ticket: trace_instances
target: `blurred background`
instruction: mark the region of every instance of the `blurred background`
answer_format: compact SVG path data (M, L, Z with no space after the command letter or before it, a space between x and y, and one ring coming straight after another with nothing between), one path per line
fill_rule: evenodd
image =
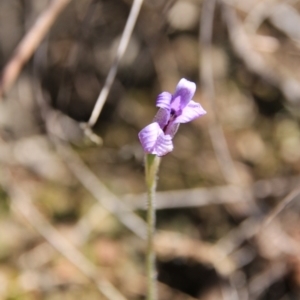
M208 115L181 126L174 140L174 151L163 157L159 174L157 201L157 229L156 244L159 286L159 299L244 300L256 299L285 300L300 299L300 187L300 1L293 0L145 0L141 8L130 20L138 17L126 51L118 65L115 59L119 43L133 3L129 0L0 0L0 95L0 299L52 300L61 299L145 299L145 210L143 152L137 137L138 132L151 121L156 112L155 99L162 90L173 93L180 78L186 78L198 84L194 100L203 106ZM86 125L112 66L118 70L98 120L92 130Z

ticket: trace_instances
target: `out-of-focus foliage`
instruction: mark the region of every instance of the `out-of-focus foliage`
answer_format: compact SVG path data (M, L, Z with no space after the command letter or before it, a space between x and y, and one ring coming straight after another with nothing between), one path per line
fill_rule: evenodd
M157 247L161 299L300 299L300 244L299 193L293 189L300 185L300 52L299 47L300 1L247 0L217 1L214 14L212 43L204 44L199 35L206 23L204 19L210 12L201 0L145 1L132 36L105 105L94 130L102 138L102 145L95 145L83 132L79 123L88 120L113 61L132 3L127 0L73 0L59 17L13 86L0 103L0 167L0 299L101 299L95 286L62 255L55 250L29 225L13 203L11 188L21 187L44 217L95 265L101 274L129 299L144 299L144 242L123 226L119 219L106 211L67 165L66 159L53 143L53 132L69 144L106 187L128 205L142 207L144 189L143 153L137 137L138 131L151 121L156 111L155 104L156 95L165 90L172 92L182 76L197 83L195 99L208 111L207 116L181 127L174 140L175 150L163 158L159 175L158 198L165 207L157 215L158 228L167 232L158 232ZM19 42L48 4L47 0L0 0L0 67L4 67ZM269 225L261 227L269 212L292 191L291 203L281 211ZM43 103L49 103L52 114L45 113ZM211 72L213 80L213 91L207 81ZM228 178L226 170L234 171L235 176ZM228 163L227 150L232 158ZM136 212L143 217L143 209Z

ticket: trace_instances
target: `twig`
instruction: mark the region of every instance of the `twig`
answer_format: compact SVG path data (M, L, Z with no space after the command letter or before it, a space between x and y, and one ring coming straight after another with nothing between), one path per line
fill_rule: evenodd
M250 278L248 286L249 288L249 292L251 299L259 299L263 292L267 290L267 288L268 288L277 281L284 277L287 273L288 269L286 264L282 262L276 262L267 267L263 271L256 275L252 278Z
M96 9L97 0L89 0L86 10L83 15L83 20L79 26L78 33L71 46L66 59L67 72L65 69L62 73L62 78L58 89L56 103L61 103L59 104L65 106L67 101L70 101L70 97L69 90L65 86L66 80L65 80L68 74L72 73L76 74L80 57L83 51L82 46L89 29L88 26L89 23L92 19ZM89 128L87 128L81 124L77 124L83 129L86 136L94 143L98 145L102 144L102 139L98 136ZM38 63L34 66L39 65ZM45 52L44 50L40 52Z
M87 190L98 200L101 205L111 213L117 216L118 220L124 224L128 228L139 237L145 240L147 235L147 230L146 223L139 217L124 203L106 188L92 171L84 164L76 153L69 147L56 139L52 138L54 142L58 152L67 164L71 171Z
M300 185L300 177L294 176L296 177L278 177L257 181L252 185L244 187L233 185L227 185L203 188L164 191L156 193L157 200L156 209L171 209L193 207L199 207L203 206L235 203L242 202L250 202L256 199L264 199L268 197L281 197L287 194L291 190ZM133 209L145 209L145 201L140 200L146 198L146 194L130 194L123 197L123 201Z
M177 208L198 207L202 206L218 204L235 203L245 201L250 201L254 199L253 192L252 188L244 188L232 185L228 185L226 186L215 187L209 188L199 188L183 190L168 191L162 192L157 192L157 200L156 209L173 209ZM140 201L147 196L143 194L136 195L126 195L123 200L133 209L145 209L145 201Z
M266 216L258 218L253 217L249 218L243 222L237 229L235 229L229 234L218 242L218 244L222 249L227 248L226 252L229 253L233 251L246 239L250 239L257 234L272 222L279 214L281 212L286 208L289 203L299 196L300 192L300 186L291 191L287 196L283 198L275 208L269 212ZM298 248L293 240L289 239L289 243L291 248L296 249Z
M40 108L41 116L44 120L49 139L55 146L57 151L66 163L70 170L81 183L95 198L103 207L118 218L125 226L142 239L146 240L147 232L147 226L143 219L139 217L125 204L116 196L107 189L97 177L84 163L76 153L71 148L68 144L57 138L57 127L60 132L60 136L64 135L62 126L56 117L58 113L47 103L42 91L40 84L36 80L35 89L35 93L37 98L37 102ZM65 118L64 114L60 114L61 118ZM35 74L38 75L37 69Z
M265 216L254 217L250 217L244 221L236 228L232 230L225 236L218 241L216 245L222 249L227 255L231 253L241 245L245 240L250 239L256 235L273 221L284 208L300 194L300 187L298 187L293 190L285 197L282 200L278 205ZM296 244L292 239L287 239L292 251L299 248Z
M226 256L227 255L228 255L238 248L244 241L253 237L258 231L258 229L260 224L261 218L255 217L249 217L235 228L233 229L216 243L216 246L223 250Z
M299 196L300 192L300 187L298 187L290 192L285 198L281 200L277 206L267 215L262 225L262 227L267 226L282 212L287 206L290 203Z
M114 300L126 300L126 298L109 282L103 278L99 279L97 268L88 260L64 237L51 225L33 205L29 195L20 187L20 184L15 184L11 182L13 180L5 180L6 182L2 179L2 184L7 191L11 199L13 208L19 212L26 220L40 235L44 237L46 241L74 265L88 278L95 283L98 289L107 299Z
M248 32L252 33L250 34L255 34L260 26L263 22L269 15L271 12L275 1L271 0L264 0L266 1L259 2L254 5L247 13L247 15L243 23Z
M26 34L17 47L12 57L6 65L2 73L0 81L0 99L4 93L8 91L18 76L24 64L28 61L43 39L61 12L71 0L53 0L47 8L38 18L28 33Z
M281 90L286 99L290 104L295 105L299 105L300 101L300 83L296 79L291 77L287 77L284 72L279 73L274 70L268 65L260 54L254 51L252 47L248 37L244 29L235 12L234 8L227 4L225 0L219 0L222 5L222 12L227 26L230 39L235 52L244 62L247 68L252 72L256 74L265 80L273 86Z
M218 120L216 103L215 102L215 92L213 75L212 60L211 54L212 50L211 44L212 42L212 37L214 14L216 4L216 0L205 0L203 3L200 27L200 34L199 38L201 50L200 65L200 75L202 82L202 87L204 92L209 100L211 105L211 109L209 113L209 118L210 122L209 127L209 131L213 147L221 170L226 181L230 183L237 183L240 181L225 138L223 130Z
M117 51L115 58L107 76L104 86L101 91L95 105L90 118L87 124L84 125L87 127L93 127L97 121L108 95L111 88L116 75L119 64L124 54L127 47L140 11L143 1L144 0L134 0L131 10L124 29Z
M261 56L251 48L251 44L246 34L243 29L242 24L240 23L235 11L231 6L225 3L225 1L221 1L223 9L222 11L228 29L229 37L234 49L237 54L244 62L249 70L259 75L264 79L272 84L277 83L278 79L276 75L272 72L270 70Z

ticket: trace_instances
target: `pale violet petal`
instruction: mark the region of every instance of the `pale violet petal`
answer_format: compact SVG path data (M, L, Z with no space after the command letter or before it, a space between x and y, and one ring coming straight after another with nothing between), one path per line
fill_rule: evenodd
M158 156L163 156L172 151L173 149L172 137L170 135L161 134L158 138L153 150L152 154L156 154Z
M163 129L168 122L170 118L170 111L166 109L162 108L160 108L156 114L153 120L153 122L157 122L162 129Z
M162 92L162 93L158 95L156 102L156 106L161 108L168 109L170 108L170 104L172 99L172 95L168 92Z
M150 124L141 130L138 135L140 141L143 148L145 152L154 154L156 153L152 153L153 149L156 144L157 140L160 135L164 134L162 130L157 122L155 122Z
M182 78L179 82L176 88L176 90L173 96L171 104L171 109L172 109L176 112L181 112L188 104L193 97L195 93L196 89L196 84L183 78ZM178 101L177 97L180 97L180 101Z
M174 121L174 123L186 123L191 121L197 118L206 114L206 112L199 103L197 103L192 100L191 100L187 106L183 109L181 115L178 116Z
M147 126L143 129L140 131L138 135L143 148L146 153L156 154L154 155L162 156L172 151L173 149L172 137L169 135L165 135L158 123L154 122Z
M178 123L170 122L165 130L165 134L168 135L169 135L173 138L175 135L179 127L180 123Z

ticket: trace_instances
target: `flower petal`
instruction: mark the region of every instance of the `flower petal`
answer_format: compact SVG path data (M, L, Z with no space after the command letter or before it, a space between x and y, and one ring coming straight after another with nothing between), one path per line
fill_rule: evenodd
M168 92L162 92L162 93L158 95L156 102L156 106L161 108L170 109L170 104L172 99L172 95Z
M187 105L193 97L195 93L196 87L195 83L182 78L179 82L176 88L176 90L173 96L171 104L171 109L172 109L176 112L181 112ZM178 101L177 97L180 97L180 101Z
M206 114L206 112L199 103L197 103L192 100L188 103L188 104L183 110L181 114L174 120L174 123L186 123L195 119Z
M144 128L139 132L138 136L142 146L145 152L154 154L156 153L152 153L154 147L157 141L158 137L162 134L164 134L162 130L157 122L154 122Z
M162 108L160 108L156 114L153 120L153 122L157 122L161 128L162 130L168 122L170 118L170 111L166 109Z
M175 135L179 127L180 123L170 122L165 130L165 134L168 135L169 135L173 138Z
M140 131L138 135L143 148L146 153L156 154L154 155L162 156L172 151L173 149L172 137L169 135L165 135L164 133L157 122L154 122L147 126L143 129Z
M158 138L155 146L153 150L152 154L156 154L158 156L163 156L172 151L173 149L172 137L170 135L160 134Z

